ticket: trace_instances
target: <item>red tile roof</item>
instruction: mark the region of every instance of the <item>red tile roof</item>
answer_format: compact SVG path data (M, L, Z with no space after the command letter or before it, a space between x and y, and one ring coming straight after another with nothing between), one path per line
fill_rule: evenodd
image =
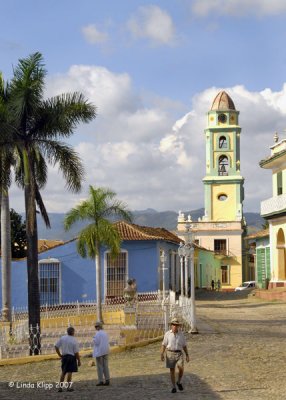
M245 237L245 239L252 239L261 238L269 236L269 229L267 228L268 229L261 230Z
M41 239L40 239L38 241L38 251L39 253L44 252L51 249L59 246L65 244L65 242L60 240Z
M129 241L134 240L162 240L173 243L178 244L181 242L181 239L174 234L170 232L164 228L158 228L142 226L125 222L126 221L121 221L114 223L120 235L121 239Z

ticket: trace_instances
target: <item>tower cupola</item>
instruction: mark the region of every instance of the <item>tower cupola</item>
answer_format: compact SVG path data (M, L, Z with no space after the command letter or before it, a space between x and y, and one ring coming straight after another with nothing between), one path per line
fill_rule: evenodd
M220 91L215 98L212 105L211 110L216 111L224 111L235 110L235 106L233 101L229 95L224 91Z

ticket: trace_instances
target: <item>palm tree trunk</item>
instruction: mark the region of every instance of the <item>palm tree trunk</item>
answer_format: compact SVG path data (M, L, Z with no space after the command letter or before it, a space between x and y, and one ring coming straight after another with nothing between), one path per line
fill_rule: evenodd
M100 253L100 249L98 245L97 244L96 249L95 263L96 271L96 291L97 311L97 320L103 322L102 314L101 291L101 266Z
M2 320L11 322L11 228L10 215L9 200L8 191L2 190L1 199L1 247L2 269Z
M27 250L27 264L28 286L28 319L30 330L30 336L29 340L30 348L30 355L37 355L41 353L40 326L40 294L39 289L38 266L38 240L36 214L35 193L33 186L30 181L29 183L25 185L25 198L26 220Z

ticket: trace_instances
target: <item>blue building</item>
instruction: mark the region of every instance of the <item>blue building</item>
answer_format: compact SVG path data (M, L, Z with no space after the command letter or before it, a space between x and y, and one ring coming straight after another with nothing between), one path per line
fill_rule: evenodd
M111 259L109 249L101 248L102 282L102 288L103 300L108 297L122 296L128 278L136 278L138 292L145 292L163 290L163 275L165 279L165 288L178 291L180 287L180 269L177 251L180 240L177 236L163 228L157 228L145 227L124 222L118 222L114 224L119 232L122 240L120 253L115 259ZM78 301L94 301L96 297L95 261L91 259L84 259L77 253L76 240L72 240L56 247L50 249L39 254L39 277L41 304L53 304ZM12 262L12 307L18 307L27 306L27 266L26 259ZM163 272L160 257L164 251L167 256L165 264L166 273Z

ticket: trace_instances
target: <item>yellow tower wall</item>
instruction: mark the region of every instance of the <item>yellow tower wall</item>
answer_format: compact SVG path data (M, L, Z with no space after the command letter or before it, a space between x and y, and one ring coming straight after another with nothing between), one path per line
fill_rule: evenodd
M236 199L236 195L237 185L233 184L213 184L212 187L212 220L217 221L235 221L236 215L235 216L237 206ZM225 193L226 193L228 197L227 200L223 201L218 200L218 196Z

